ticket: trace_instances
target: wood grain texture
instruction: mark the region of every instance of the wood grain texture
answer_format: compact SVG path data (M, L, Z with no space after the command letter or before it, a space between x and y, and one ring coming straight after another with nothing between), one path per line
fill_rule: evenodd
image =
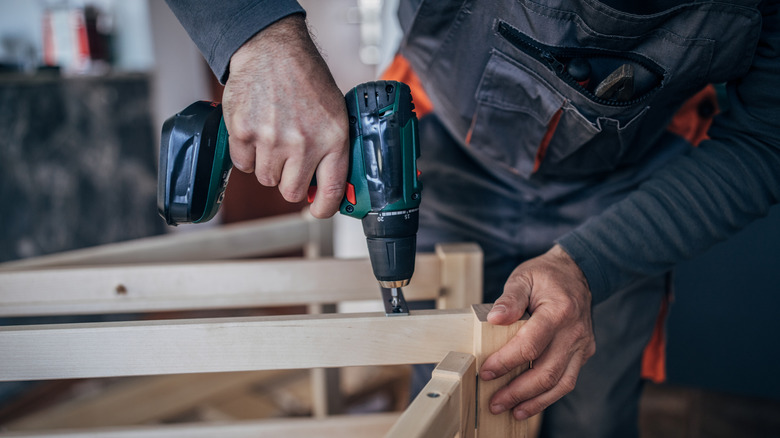
M474 425L474 415L464 417L463 413L473 409L475 401L473 397L464 399L464 395L473 395L473 391L464 390L464 386L474 387L476 370L474 358L471 354L451 352L437 366L433 372L430 380L386 436L386 438L449 438L458 434L462 437L470 436L463 434L466 429L473 431Z
M50 431L33 432L3 433L2 437L49 438L215 438L243 438L272 437L297 438L333 438L356 437L367 438L382 437L399 417L398 413L384 413L348 416L337 416L321 419L297 418L293 420L288 419L214 423L204 423L176 425L164 425L103 428L90 430Z
M473 318L469 310L432 311L416 311L409 317L388 317L379 313L262 317L222 318L166 321L145 321L0 327L0 350L4 353L0 364L0 381L183 373L403 364L439 362L449 351L472 352Z
M518 368L499 378L489 381L479 381L477 395L477 437L486 438L498 437L515 438L526 438L528 434L528 426L527 421L518 421L513 418L511 410L498 415L493 415L489 410L489 401L495 391L507 384L515 377L527 369L528 365ZM506 326L493 325L487 322L487 315L493 304L482 304L473 306L475 316L474 321L474 353L478 370L490 355L505 345L517 332L524 320L517 321L513 324Z
M266 255L299 248L311 242L327 242L326 235L311 236L312 230L322 229L317 227L333 225L328 219L320 223L310 216L297 213L188 232L169 234L98 246L27 259L8 262L0 264L0 271L86 265L103 265L137 263L198 261Z
M478 245L471 243L451 243L436 245L436 253L441 261L442 290L438 302L438 308L444 309L467 308L475 304L481 303L483 298L483 253Z
M266 385L276 382L283 382L306 371L275 370L231 373L185 374L176 375L137 377L120 381L101 391L100 396L81 396L5 424L4 428L9 431L83 428L92 428L122 425L155 423L185 411L221 393L255 385Z
M380 298L379 289L368 259L292 259L288 258L253 261L213 262L85 267L8 272L0 272L0 316L16 316L138 312L289 305L356 300L374 300ZM440 260L435 254L420 254L417 258L414 282L403 290L407 300L436 299L441 287Z

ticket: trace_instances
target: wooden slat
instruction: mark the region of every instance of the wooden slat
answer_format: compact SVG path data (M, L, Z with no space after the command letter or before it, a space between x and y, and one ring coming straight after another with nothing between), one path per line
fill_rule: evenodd
M441 261L442 290L438 299L437 307L441 309L467 308L475 304L481 303L483 299L483 254L479 246L473 243L449 243L436 245L436 253Z
M432 373L432 378L388 433L385 438L448 438L459 434L463 437L473 436L474 416L463 416L464 412L473 412L476 369L474 358L471 354L450 352ZM471 386L471 390L464 390L464 386ZM470 435L463 434L469 429Z
M484 438L490 438L498 436L509 438L526 438L528 434L528 421L516 421L512 415L511 409L499 415L493 415L489 410L489 400L495 392L528 368L528 363L524 366L518 367L505 375L490 381L480 381L478 385L477 400L477 437ZM474 353L478 370L487 358L502 347L515 336L520 326L525 322L526 317L510 325L503 326L493 325L487 322L487 315L493 304L482 304L473 306L475 315L474 324Z
M0 362L0 381L207 372L403 364L439 362L450 351L471 352L473 347L473 318L471 310L418 311L407 317L386 317L383 313L199 319L193 320L151 321L0 327L0 349L4 358Z
M317 220L300 214L291 214L199 230L139 239L15 261L0 263L0 271L83 265L99 265L185 261L196 261L235 258L272 254L304 247L310 240L311 222Z
M379 299L380 293L368 259L300 259L224 262L201 262L174 264L132 265L79 268L68 268L11 272L0 272L0 316L16 316L138 312L287 305ZM415 279L404 291L407 300L436 299L441 286L441 271L439 258L432 254L421 254L417 257Z
M177 425L164 425L103 428L91 430L73 430L67 431L3 433L2 437L49 438L212 438L275 438L279 437L290 438L336 438L353 437L370 438L383 436L397 419L400 414L394 413L345 416L336 416L323 419L300 418L284 420L269 420L223 423L200 423Z
M216 395L243 387L281 382L303 375L306 371L276 370L233 373L186 374L129 378L113 384L93 396L77 397L3 425L10 431L104 427L122 425L155 423L188 410Z

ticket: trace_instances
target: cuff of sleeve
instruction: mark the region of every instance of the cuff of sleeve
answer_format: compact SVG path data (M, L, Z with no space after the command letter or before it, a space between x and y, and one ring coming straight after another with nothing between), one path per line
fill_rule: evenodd
M566 253L575 261L585 275L591 292L593 306L607 299L610 295L607 276L598 262L598 257L591 250L587 242L574 232L570 232L554 242L561 246Z
M259 32L275 22L287 16L300 13L305 14L303 8L294 0L272 0L255 2L250 6L239 11L233 19L229 21L229 28L221 29L220 35L211 47L207 56L207 61L211 69L222 84L226 84L229 74L229 66L232 55L247 41Z

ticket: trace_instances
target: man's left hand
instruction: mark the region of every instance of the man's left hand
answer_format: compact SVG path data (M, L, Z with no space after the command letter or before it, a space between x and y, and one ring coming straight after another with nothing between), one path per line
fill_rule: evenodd
M531 315L527 322L520 327L515 337L499 350L486 359L480 370L480 377L484 380L491 380L504 375L520 365L533 361L533 368L523 373L493 395L489 407L492 413L497 414L512 409L515 418L521 420L537 414L574 389L580 369L596 350L591 318L591 295L585 276L577 265L563 249L556 245L547 253L523 263L514 270L507 281L502 296L497 299L488 317L488 322L498 325L508 325L518 320L526 311Z

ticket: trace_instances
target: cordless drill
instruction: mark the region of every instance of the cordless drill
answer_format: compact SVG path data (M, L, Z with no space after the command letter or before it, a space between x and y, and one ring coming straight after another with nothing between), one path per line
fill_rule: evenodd
M376 81L358 85L345 95L349 124L350 150L347 186L340 207L341 214L361 219L374 274L380 284L387 315L409 314L400 288L409 284L414 268L421 188L416 162L420 154L416 119L409 86L393 81ZM214 217L223 199L232 166L229 154L228 134L219 104L199 101L165 121L162 129L157 197L158 211L169 225L206 222Z

